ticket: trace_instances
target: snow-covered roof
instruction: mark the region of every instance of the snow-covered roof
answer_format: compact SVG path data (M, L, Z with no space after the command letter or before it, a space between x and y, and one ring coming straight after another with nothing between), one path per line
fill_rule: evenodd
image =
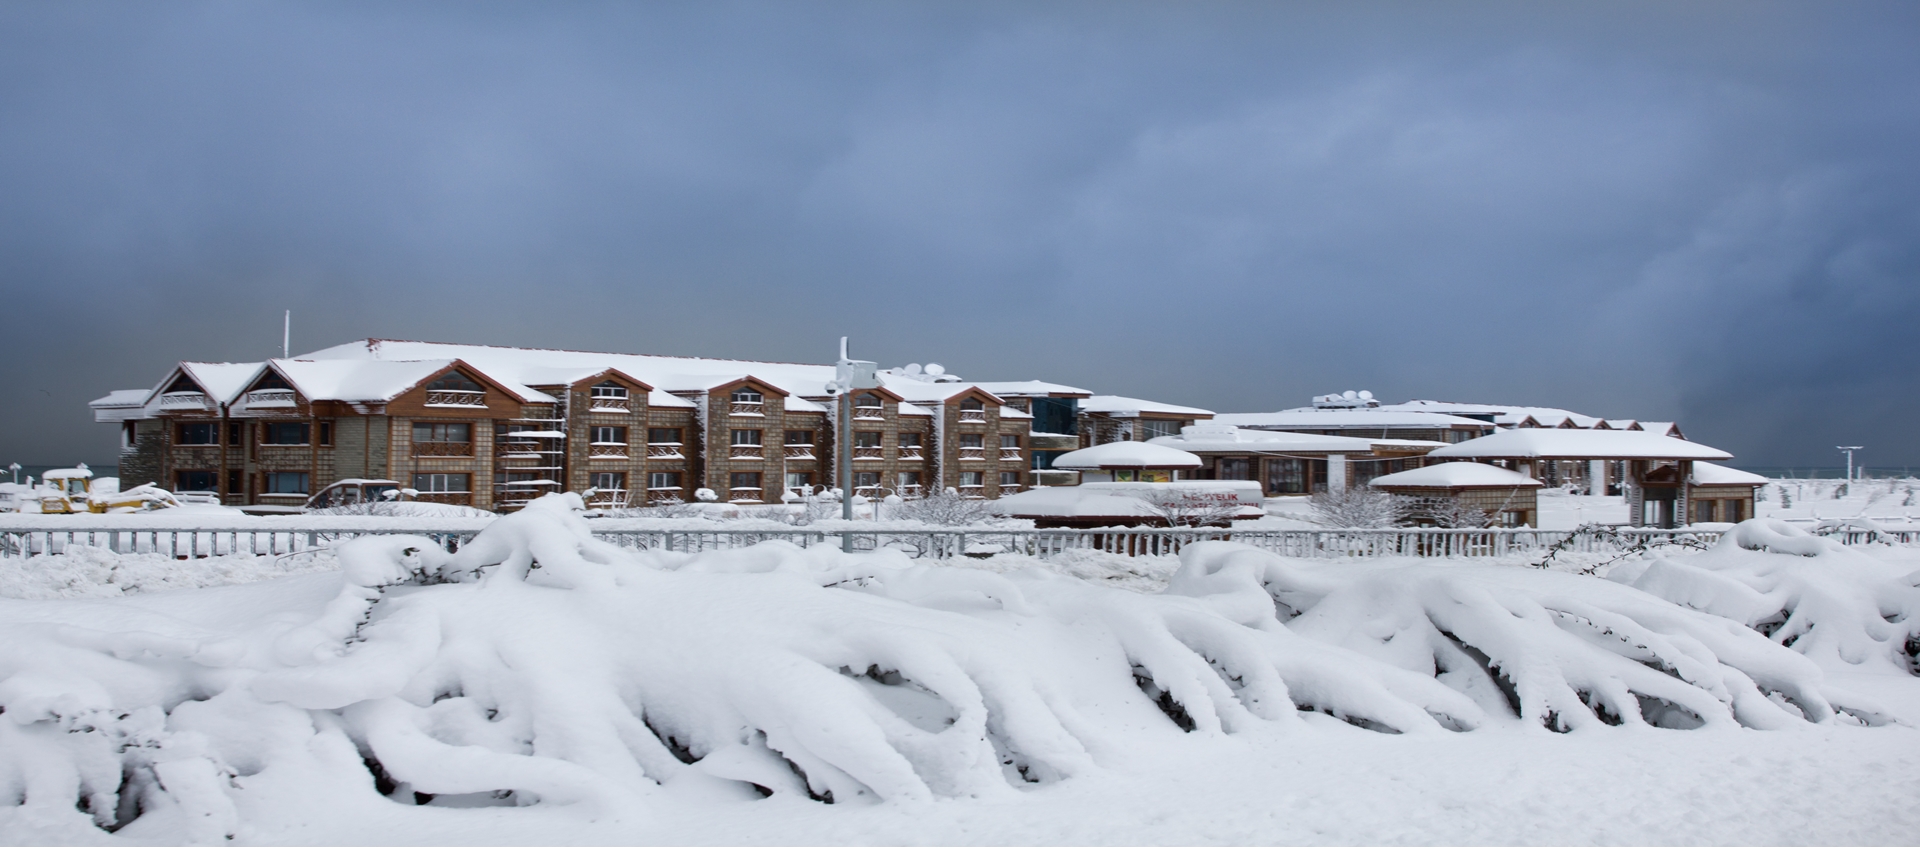
M1034 380L1027 381L1009 381L975 382L974 385L1003 398L1011 396L1022 397L1042 396L1053 397L1070 397L1085 398L1092 395L1091 391L1075 387ZM889 389L897 389L896 382L888 382Z
M112 391L107 395L89 402L89 406L96 409L107 408L141 407L151 391L147 389L126 389Z
M1387 488L1398 487L1421 488L1465 488L1486 487L1509 488L1535 488L1543 486L1541 482L1517 472L1485 464L1459 461L1438 464L1377 477L1368 482L1370 486Z
M1644 431L1626 431L1540 428L1508 430L1436 449L1427 456L1433 458L1551 458L1574 459L1724 459L1733 457L1729 453L1703 445Z
M1400 428L1417 428L1488 427L1488 422L1446 414L1419 411L1379 408L1298 408L1265 413L1224 413L1216 416L1214 422L1247 428L1276 430L1303 429Z
M904 416L916 416L931 417L934 415L932 410L904 401L898 404L899 415Z
M1765 485L1769 480L1764 476L1705 461L1696 461L1692 466L1692 482L1697 485Z
M1143 399L1112 395L1093 395L1078 405L1081 411L1127 418L1149 415L1171 415L1189 418L1212 418L1215 412L1209 410L1169 404Z
M797 396L789 396L783 400L784 409L790 412L815 412L825 414L830 413L829 407Z
M1675 422L1641 421L1639 424L1642 430L1650 433L1683 438Z
M449 359L406 361L334 360L291 359L271 361L301 395L310 400L367 401L389 401L417 385L454 367L456 361ZM523 401L552 402L554 398L515 380L491 373L473 364L467 364L470 369L499 384Z
M214 363L185 361L179 364L179 368L203 390L210 399L216 403L231 402L260 373L264 366L262 362L242 363ZM164 391L164 386L157 389Z
M1032 415L1026 412L1010 406L1000 406L1000 415L1002 419L1033 419Z
M1052 465L1059 469L1185 469L1198 468L1204 464L1203 459L1190 452L1152 443L1132 441L1120 441L1067 452L1055 458Z
M561 374L574 369L584 376L611 367L666 391L696 391L718 386L750 375L769 385L797 395L825 396L825 384L835 378L834 366L829 365L630 354L380 339L363 339L301 355L302 360L388 360L460 359L498 380L526 383L526 377Z
M1148 443L1193 452L1285 453L1290 452L1335 453L1368 453L1377 441L1351 437L1243 429L1225 425L1209 424L1183 427L1182 434L1152 438Z
M688 400L662 390L656 389L648 393L648 406L656 408L674 408L697 409L698 405Z

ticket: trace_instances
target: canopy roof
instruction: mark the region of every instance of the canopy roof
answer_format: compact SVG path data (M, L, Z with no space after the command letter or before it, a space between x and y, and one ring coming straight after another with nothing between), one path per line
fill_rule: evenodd
M1756 474L1713 463L1701 461L1692 465L1692 482L1697 485L1763 485L1770 481L1766 477Z
M1456 461L1376 477L1368 482L1370 486L1384 488L1536 488L1544 486L1541 482L1517 472L1485 464Z
M1375 443L1380 441L1352 437L1243 429L1224 425L1211 424L1183 427L1181 435L1154 438L1147 443L1191 452L1242 453L1252 454L1296 452L1362 454L1371 452ZM1400 444L1410 441L1393 441Z
M1079 404L1082 411L1122 417L1132 417L1155 414L1179 416L1189 418L1208 418L1214 415L1210 410L1169 404L1143 399L1113 395L1094 395Z
M1656 460L1716 460L1732 458L1731 453L1692 442L1645 431L1524 428L1505 431L1436 449L1427 455L1433 458L1464 458Z
M1198 456L1186 451L1143 442L1123 441L1095 446L1062 454L1053 461L1053 467L1059 469L1189 469L1202 467L1204 461Z

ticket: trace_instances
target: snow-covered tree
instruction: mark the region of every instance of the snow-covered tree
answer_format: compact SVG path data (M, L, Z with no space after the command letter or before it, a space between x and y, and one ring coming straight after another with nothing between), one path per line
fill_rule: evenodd
M1414 521L1424 520L1442 528L1486 528L1492 523L1492 518L1484 511L1457 497L1410 498L1403 503L1403 520Z
M1180 489L1157 489L1138 497L1151 513L1173 527L1227 526L1242 508L1237 502L1205 497L1212 493L1178 490Z
M930 525L948 527L961 527L998 524L1002 520L992 512L990 501L965 498L952 488L918 498L906 500L890 509L891 518L920 522Z
M1348 487L1342 492L1324 491L1313 494L1308 501L1319 524L1333 528L1381 528L1393 526L1404 516L1406 505L1404 499L1366 486Z

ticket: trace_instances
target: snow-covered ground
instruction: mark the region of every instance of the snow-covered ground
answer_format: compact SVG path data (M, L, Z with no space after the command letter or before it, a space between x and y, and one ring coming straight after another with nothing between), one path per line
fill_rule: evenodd
M1911 844L1920 838L1920 680L1910 672L1920 605L1920 548L1842 547L1778 523L1748 522L1709 551L1623 561L1596 577L1509 560L1295 562L1235 544L1199 544L1177 559L1078 553L1045 562L1017 556L930 562L771 545L699 555L630 553L595 542L559 499L496 523L454 557L408 537L365 538L308 560L235 557L174 561L90 551L0 562L0 837L2 843L438 844L619 843L712 844L1536 844Z

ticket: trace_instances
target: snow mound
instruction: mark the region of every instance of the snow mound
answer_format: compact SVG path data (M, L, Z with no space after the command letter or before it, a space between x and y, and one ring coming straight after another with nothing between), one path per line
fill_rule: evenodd
M1879 722L1886 713L1835 697L1815 663L1738 623L1602 579L1514 569L1302 564L1229 542L1190 546L1164 592L1144 595L1036 568L1001 572L914 562L896 551L857 555L780 543L698 554L626 551L591 538L578 495L554 494L495 521L455 554L420 536L367 536L336 548L339 572L124 600L0 601L0 801L0 833L63 843L98 839L98 828L135 843L220 842L241 831L236 800L383 795L397 804L461 807L544 805L612 819L684 804L777 797L848 804L959 798L990 800L1103 769L1138 747L1259 729L1315 735L1312 711L1373 731L1431 737L1493 725L1779 727L1846 714Z
M180 560L158 553L118 554L100 546L68 545L62 553L34 555L26 558L0 558L0 598L35 599L116 597L131 594L249 583L273 578L336 569L332 553L323 550L287 556L226 555Z
M1889 712L1862 698L1841 695L1824 685L1819 667L1736 621L1678 606L1639 590L1593 578L1549 571L1400 561L1331 565L1286 559L1242 544L1210 542L1189 547L1167 590L1217 599L1245 623L1273 616L1299 636L1340 646L1446 684L1473 699L1491 717L1516 717L1563 732L1598 723L1683 728L1742 726L1768 728L1844 718L1876 724L1891 720Z
M1733 526L1712 549L1697 554L1636 564L1612 572L1608 578L1635 587L1682 606L1714 614L1743 624L1832 671L1898 672L1920 674L1920 573L1885 562L1775 519L1751 519Z

